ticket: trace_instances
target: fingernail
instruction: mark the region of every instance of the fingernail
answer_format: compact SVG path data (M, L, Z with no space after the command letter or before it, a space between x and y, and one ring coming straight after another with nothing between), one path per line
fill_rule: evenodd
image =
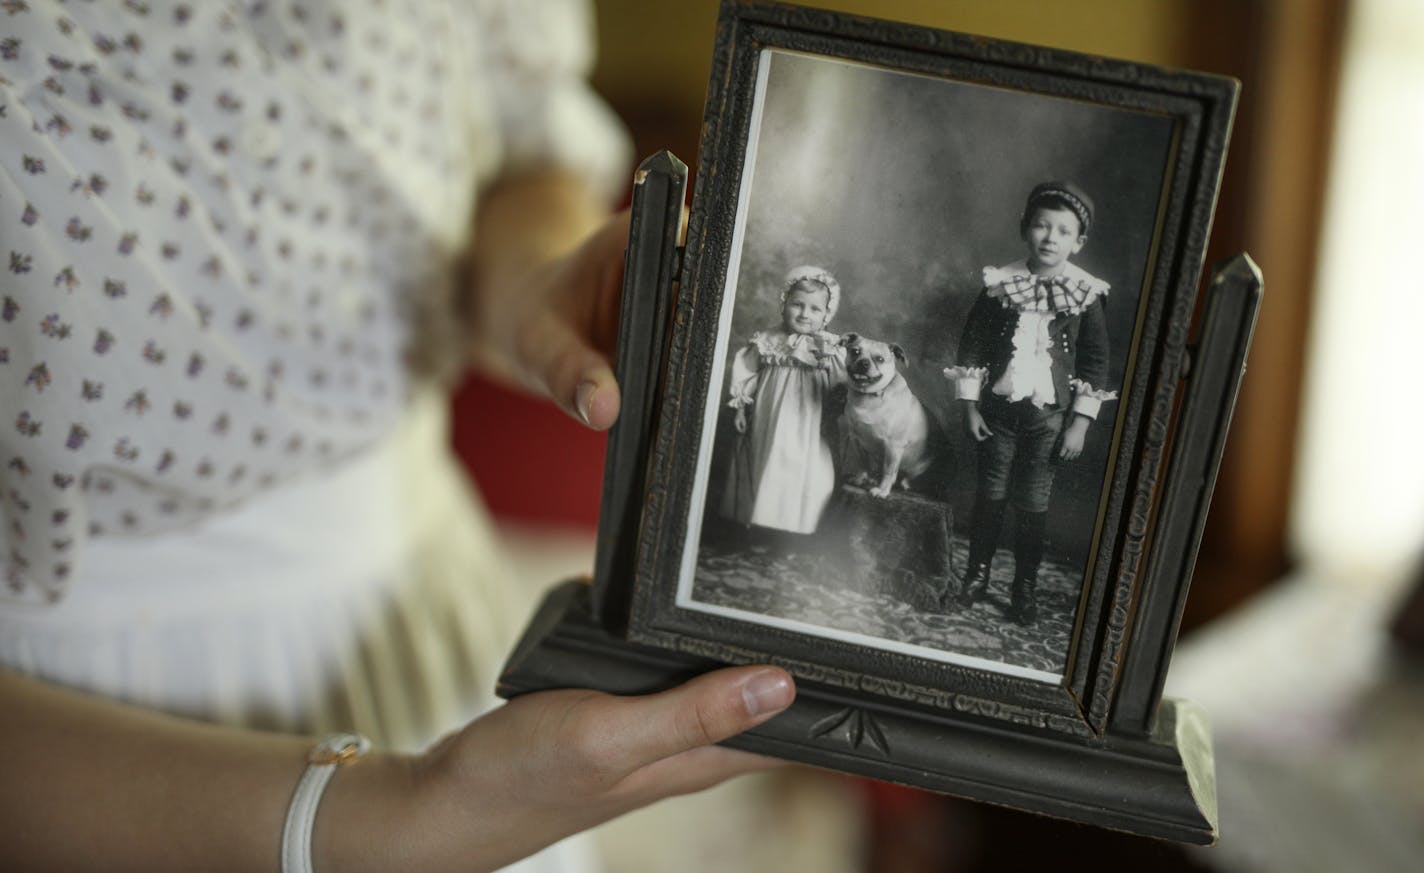
M591 381L586 381L579 384L576 391L576 409L581 419L586 425L590 425L590 417L591 401L597 390L597 384Z
M781 671L767 670L753 675L743 686L742 691L743 700L749 714L755 717L781 711L788 707L794 698L794 686L789 677Z

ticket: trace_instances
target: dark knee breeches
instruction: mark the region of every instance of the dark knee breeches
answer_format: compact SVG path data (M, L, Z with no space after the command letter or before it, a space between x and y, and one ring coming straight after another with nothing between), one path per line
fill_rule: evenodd
M1016 511L1040 513L1048 510L1055 469L1052 456L1063 428L1064 412L1060 409L1042 410L1025 401L1009 403L997 398L986 398L979 409L993 435L979 443L978 488L980 495L990 500L1003 500L1011 497Z

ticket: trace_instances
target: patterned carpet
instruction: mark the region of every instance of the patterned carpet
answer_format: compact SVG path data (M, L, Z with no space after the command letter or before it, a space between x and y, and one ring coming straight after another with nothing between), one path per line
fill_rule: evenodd
M745 548L728 546L715 537L705 537L698 559L693 598L703 602L935 649L1056 674L1063 673L1080 591L1081 571L1069 574L1061 564L1046 559L1039 573L1037 622L1024 628L1005 619L1014 564L1011 552L1002 549L994 559L987 596L969 608L938 605L938 592L907 590L886 584L878 590L850 583L820 555L793 552L773 544ZM954 568L965 567L968 546L956 536L952 546Z

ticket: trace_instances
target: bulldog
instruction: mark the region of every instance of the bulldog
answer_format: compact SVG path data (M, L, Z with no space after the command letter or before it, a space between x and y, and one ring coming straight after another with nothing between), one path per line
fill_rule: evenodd
M897 367L907 363L904 351L897 344L878 342L848 332L840 341L846 349L847 395L842 420L842 457L845 470L854 484L867 487L870 495L885 498L897 482L903 487L908 487L908 481L928 470L933 460L930 444L931 426L926 410L910 389Z

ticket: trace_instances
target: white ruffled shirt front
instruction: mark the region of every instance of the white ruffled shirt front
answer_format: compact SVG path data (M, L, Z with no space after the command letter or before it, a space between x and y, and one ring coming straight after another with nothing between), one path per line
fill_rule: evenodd
M1041 409L1056 401L1056 391L1053 383L1051 349L1052 342L1049 332L1049 324L1054 316L1052 312L1022 311L1018 315L1012 342L1013 352L1005 371L990 389L995 393L1012 401L1028 400Z

